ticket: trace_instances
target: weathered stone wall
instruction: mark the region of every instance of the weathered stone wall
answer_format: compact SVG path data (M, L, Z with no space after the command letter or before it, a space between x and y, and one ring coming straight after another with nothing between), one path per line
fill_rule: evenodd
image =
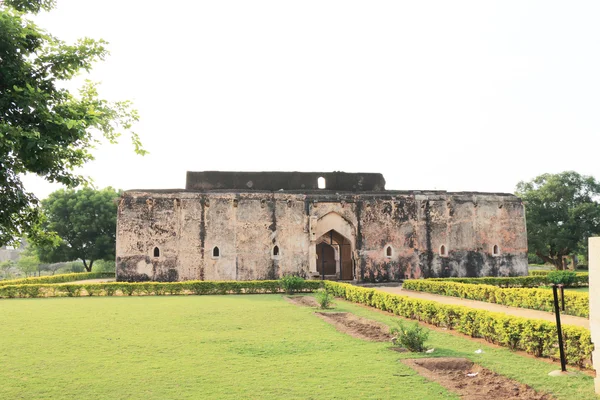
M301 193L289 191L267 192L246 192L222 191L195 192L181 191L130 191L125 193L119 205L117 241L117 274L119 280L230 280L275 279L286 273L293 273L308 277L315 276L317 269L316 245L322 236L333 230L341 235L350 250L354 279L366 281L396 280L410 277L510 275L527 274L527 247L523 204L513 195L433 192L406 192L336 193L332 191L312 191ZM279 255L272 255L275 244L279 249ZM154 247L159 248L160 256L154 257ZM219 248L219 256L213 256L214 247Z

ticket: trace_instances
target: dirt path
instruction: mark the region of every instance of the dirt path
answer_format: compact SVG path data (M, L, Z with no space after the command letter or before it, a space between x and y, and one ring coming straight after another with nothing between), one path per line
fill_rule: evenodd
M357 316L351 313L341 312L316 312L315 314L327 322L335 326L338 331L345 333L357 338L365 340L381 342L390 342L392 336L389 328L387 325L371 320Z
M517 400L521 399L536 400L548 400L553 399L552 395L537 392L530 387L481 367L464 358L426 358L422 359L412 359L402 360L403 363L414 369L421 375L440 384L455 393L459 394L462 400L485 400L489 399L500 400Z
M555 322L555 314L548 312L507 306L496 304L473 300L464 299L456 297L439 295L402 289L401 287L396 287L380 286L375 289L385 292L407 296L421 299L434 301L447 304L463 306L491 311L527 318L540 319L546 320L551 322ZM586 318L572 316L561 314L561 323L564 324L584 327L589 329L589 320Z
M99 279L93 279L74 281L71 282L59 283L63 285L70 284L83 284L94 283L98 283L115 282L115 278L101 278Z

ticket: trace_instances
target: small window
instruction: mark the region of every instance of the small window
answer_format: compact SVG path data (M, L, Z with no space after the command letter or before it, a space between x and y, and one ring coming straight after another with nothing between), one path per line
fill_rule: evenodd
M319 177L318 180L318 188L321 189L325 189L326 187L326 181L324 177Z
M391 246L387 246L385 250L385 255L387 258L391 258L393 254L393 250Z
M499 247L498 245L494 245L493 248L493 255L495 256L499 255Z
M215 259L216 258L220 257L220 251L218 247L216 245L213 249L212 255Z
M160 255L160 251L158 247L155 247L153 251L153 256L155 257L159 257Z
M273 247L273 256L279 256L279 248L277 245Z
M439 252L440 256L447 256L447 253L445 245L441 245L440 248Z

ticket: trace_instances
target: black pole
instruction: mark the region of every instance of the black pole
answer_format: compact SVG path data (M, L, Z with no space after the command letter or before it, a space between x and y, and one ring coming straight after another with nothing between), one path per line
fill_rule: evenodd
M330 233L330 246L332 250L334 250L333 245L333 240L332 238L333 234L333 230L331 230ZM335 267L335 250L334 252L334 269Z
M560 317L560 311L558 301L557 285L553 284L552 286L554 298L554 302L556 319L558 338L560 355L561 361L561 370L566 373L566 361L565 357L563 344L561 324Z
M324 247L324 243L322 243L322 250L321 254L322 258L322 280L326 279L325 278L325 266Z
M561 291L561 308L564 313L565 310L565 304L564 289L564 285L560 284L559 286Z

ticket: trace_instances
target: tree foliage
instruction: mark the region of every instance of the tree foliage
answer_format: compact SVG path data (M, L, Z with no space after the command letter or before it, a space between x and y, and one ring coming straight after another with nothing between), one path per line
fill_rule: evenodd
M39 175L48 181L61 183L71 188L86 183L86 179L73 171L93 158L91 151L101 138L114 144L122 132L130 132L136 153L145 154L137 135L130 131L132 124L139 119L137 114L128 101L110 102L99 98L96 84L87 81L76 96L62 87L65 81L71 80L80 72L89 71L94 63L107 57L106 42L87 38L82 39L73 44L67 44L36 26L24 13L36 13L42 10L50 10L54 5L54 0L0 0L0 245L27 234L32 241L39 240L41 218L36 197L25 189L21 180L22 174L30 173Z
M568 171L557 174L543 174L528 182L520 182L517 186L516 194L522 198L525 203L529 249L530 253L534 253L543 260L554 265L559 269L563 269L563 257L572 255L579 251L586 250L588 237L600 234L600 184L592 176L583 176L575 172Z
M17 262L17 268L27 276L27 277L36 275L34 274L39 271L40 261L37 256L33 255L22 255Z
M94 260L114 260L115 256L117 207L116 201L120 195L113 188L106 188L100 191L89 188L84 188L80 190L64 189L53 192L48 198L42 201L42 208L48 220L44 224L44 229L57 234L61 241L56 245L34 245L35 250L41 261L48 263L71 261L81 259L86 270L91 273Z

